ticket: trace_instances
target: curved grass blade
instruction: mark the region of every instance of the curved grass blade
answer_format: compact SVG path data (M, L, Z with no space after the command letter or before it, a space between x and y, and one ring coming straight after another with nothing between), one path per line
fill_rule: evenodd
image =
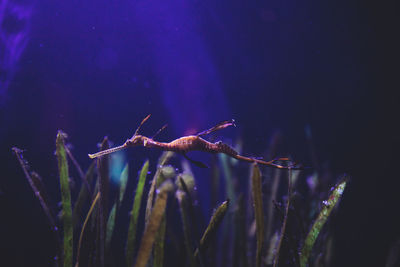
M279 169L275 169L274 172L273 177L273 181L271 187L271 189L267 206L267 212L266 233L266 240L269 240L271 236L272 229L274 218L274 214L273 210L274 206L274 200L276 200L280 181L280 176L281 172Z
M110 244L114 229L116 217L117 207L117 200L113 205L112 209L111 210L107 221L106 236L105 245L106 243L106 250L108 250Z
M82 183L78 196L73 209L73 222L74 228L76 228L82 223L81 221L83 216L82 211L86 202L88 198L88 194L90 196L92 195L90 191L88 190L86 185ZM94 160L90 165L85 175L85 180L89 183L87 184L91 184L94 177L94 172L96 164Z
M72 259L73 255L73 230L72 217L71 198L69 184L69 180L68 165L66 155L64 139L66 138L66 134L61 131L58 131L56 142L56 153L58 161L58 166L60 178L61 197L63 210L63 215L64 241L64 253L63 257L64 267L72 267L73 261Z
M323 226L327 220L332 210L336 205L342 196L348 180L347 175L333 188L332 192L327 200L323 201L323 206L317 218L311 228L305 240L305 242L300 255L300 267L306 267L310 255L314 244Z
M99 199L100 193L97 193L97 194L89 210L82 227L79 239L77 253L77 261L75 267L79 267L80 259L80 252L82 244L83 237L86 227L86 226L93 211Z
M97 159L98 173L98 189L100 194L99 205L99 211L98 222L99 228L98 232L97 253L97 258L99 261L100 266L104 266L106 261L105 256L106 253L105 248L106 224L108 215L108 205L109 183L109 157L110 156L106 155ZM104 137L100 149L101 151L109 149L109 142L107 137Z
M153 255L153 260L154 258L153 265L155 267L161 267L163 266L164 258L164 244L166 228L166 219L164 214L160 226L157 232L154 246ZM176 176L176 171L174 170L176 169L171 166L164 166L161 168L160 175L157 177L156 182L156 187L159 188L160 184L161 184L168 179L170 179Z
M168 197L168 193L173 191L174 187L173 183L168 180L162 184L159 189L149 220L142 237L140 246L135 266L138 267L145 267L149 259L156 235L161 223L163 215L165 217L165 211Z
M129 170L129 166L127 163L121 173L120 177L119 194L119 204L121 203L124 197L126 191L127 181L128 183Z
M253 202L256 224L256 238L257 242L256 257L256 267L260 267L262 258L261 255L262 250L264 241L264 216L263 212L262 193L261 173L259 168L257 164L253 164L252 175L252 190Z
M291 181L292 183L292 171L293 170L289 169L288 176L288 190L286 207L283 220L283 224L282 224L280 236L276 251L275 259L273 267L274 266L275 267L279 265L280 255L281 248L283 243L286 232L286 228L287 224L289 211L291 203L291 198L292 186Z
M178 201L180 210L182 225L183 226L184 240L185 247L188 263L189 261L189 266L194 267L196 266L195 259L195 258L192 251L192 240L190 228L189 215L189 209L190 201L188 196L187 195L187 188L182 178L178 177L179 180L183 187L185 191L179 190L176 193L176 197Z
M279 242L279 237L278 232L274 232L269 240L269 244L267 250L265 258L265 262L267 266L269 266L273 265L274 261L274 257L277 246L278 240Z
M228 209L230 200L228 199L222 203L216 210L211 218L210 222L205 231L200 241L200 244L194 255L198 258L199 253L201 253L206 250L209 245L211 238L216 236L216 232L224 217Z
M76 160L72 153L68 147L68 145L66 145L65 148L66 153L69 158L75 167L77 171L78 172L83 184L84 184L89 192L91 191L90 188L89 184L84 173L83 173L82 169L79 164Z
M153 254L154 258L153 265L155 267L161 267L163 266L164 258L164 246L166 227L166 218L165 214L161 217L161 222L156 235L155 241Z
M133 204L129 226L126 247L126 262L128 267L133 266L133 259L135 247L136 237L136 231L139 213L142 199L143 191L148 171L149 167L149 161L147 160L144 164L140 172L138 184L136 188L136 191Z
M45 188L39 175L35 172L29 172L29 166L27 161L23 157L23 150L13 147L12 149L16 156L22 168L26 178L28 181L35 195L38 199L43 210L49 222L50 226L55 238L57 246L57 252L58 256L56 257L59 261L62 259L59 257L61 245L60 235L59 237L58 227L56 225L54 213L55 213L48 198L46 193Z
M16 156L31 187L36 196L41 204L42 208L46 215L52 228L52 230L56 229L54 213L51 209L49 201L45 196L48 194L44 192L44 187L40 178L37 173L33 172L29 172L29 166L27 161L23 157L23 150L13 147L12 149Z
M192 224L193 234L197 240L199 239L199 235L197 232L198 227L198 223L197 219L195 215L195 210L193 206L193 200L191 196L191 194L193 191L195 187L195 179L192 174L191 174L184 173L179 175L176 181L177 186L178 184L178 189L179 189L185 193L184 202L184 206L186 210L189 225Z
M114 203L109 215L107 223L106 242L106 249L109 248L109 247L114 230L115 223L117 210L118 210L123 199L126 189L126 187L128 179L128 164L126 164L123 170L120 175L119 184L119 195L115 202Z
M161 174L162 168L169 160L174 154L173 152L169 151L163 153L159 159L158 163L157 170L153 178L150 189L148 193L147 204L146 202L145 221L145 225L147 225L151 213L153 202L155 189L156 189L157 182L158 178Z

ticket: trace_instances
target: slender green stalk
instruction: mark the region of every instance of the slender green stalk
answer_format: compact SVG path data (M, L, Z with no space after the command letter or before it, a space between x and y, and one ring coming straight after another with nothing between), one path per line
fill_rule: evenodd
M144 164L140 172L138 184L137 186L132 209L128 232L128 236L126 246L126 262L128 267L131 267L133 264L134 252L135 248L137 224L139 215L142 198L143 192L144 187L149 167L149 161L147 160Z
M107 155L97 159L98 173L99 177L98 182L99 187L98 188L100 193L99 206L99 218L98 216L99 224L99 234L98 251L97 249L99 255L98 259L100 260L100 266L105 266L106 259L105 258L106 254L105 249L106 229L106 225L108 216L108 205L109 183L109 156ZM102 142L100 150L102 151L109 148L109 142L107 137L105 137Z
M72 153L69 149L68 146L65 146L65 150L67 155L75 167L78 172L83 184L84 184L89 192L91 191L90 188L89 184L84 173L83 173L82 169L79 164L76 160Z
M57 254L56 259L59 265L61 260L59 255L61 252L60 250L61 246L61 242L58 229L56 225L55 217L55 213L52 207L41 178L37 173L33 171L29 172L29 166L28 162L24 159L22 150L14 147L12 149L16 156L22 168L26 178L28 181L43 210L46 215L50 225L52 233L53 233L56 241L57 249Z
M262 258L261 256L264 240L264 216L263 212L262 193L261 173L257 164L253 164L252 179L252 188L253 202L256 224L256 238L257 242L256 257L256 267L260 267Z
M66 155L64 139L67 135L60 130L57 135L56 142L56 153L58 161L58 166L60 178L61 197L63 210L64 245L64 253L63 257L64 267L72 267L73 261L73 228L72 217L71 198L69 184L69 180L68 165Z
M88 198L88 196L92 197L92 194L84 183L82 183L80 189L77 200L76 199L75 204L73 210L73 224L75 229L79 227L80 226L82 222L81 221L83 217L83 209ZM90 165L85 175L85 180L89 183L87 184L91 184L94 177L94 174L96 163L94 160Z
M274 206L273 201L276 200L279 186L281 170L277 169L273 169L273 178L271 187L268 201L267 206L267 212L266 233L266 240L269 240L272 235L272 230L274 218Z
M79 267L80 259L80 252L82 245L83 237L86 227L87 224L94 209L99 199L100 194L98 192L89 210L82 227L79 239L77 253L77 259L75 267Z
M38 174L34 172L29 172L29 166L27 161L23 157L23 150L13 147L12 149L16 156L24 172L25 176L29 183L32 189L40 203L49 221L50 225L53 230L57 229L54 216L54 211L51 210L50 204L48 200L45 196L48 195L43 191L44 187L40 178ZM37 177L35 180L35 175Z
M179 205L182 224L183 228L184 240L185 247L188 263L189 261L189 266L194 267L196 266L195 259L193 254L192 245L192 240L189 221L188 200L187 193L181 190L177 190L176 197L178 201ZM179 177L180 182L184 185L184 182L181 177ZM186 188L186 185L182 186Z
M305 242L300 255L300 263L301 267L306 267L314 244L323 226L327 220L332 210L336 205L342 196L348 180L349 178L345 177L333 188L332 192L327 200L323 201L323 206L317 218L311 228L305 240Z
M119 195L118 197L115 201L109 215L107 223L106 242L106 249L108 249L109 248L112 237L114 230L116 218L117 211L119 208L124 196L128 179L128 164L126 164L123 170L120 175L119 184Z
M278 266L280 258L280 253L284 238L286 233L286 229L288 218L289 211L291 203L291 198L292 186L291 184L292 180L291 176L292 172L290 168L289 170L288 177L288 191L286 207L284 217L280 235L279 241L277 246L274 264L273 266L275 267Z

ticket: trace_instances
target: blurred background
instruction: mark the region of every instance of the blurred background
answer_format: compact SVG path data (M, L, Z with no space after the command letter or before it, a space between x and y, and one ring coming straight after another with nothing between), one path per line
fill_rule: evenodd
M150 137L166 122L169 126L158 138L165 141L207 129L222 120L235 119L237 127L219 132L217 138L231 144L241 138L244 155L263 156L272 136L279 131L281 137L279 155L289 155L305 165L313 165L313 160L306 134L311 132L319 166L330 169L335 176L347 172L352 178L335 218L335 266L383 266L390 248L400 237L398 209L398 159L399 131L396 127L398 123L398 63L394 58L396 27L394 9L389 3L346 1L188 1L105 1L0 0L0 149L1 165L0 188L0 253L2 262L10 262L12 266L25 266L27 258L30 266L48 266L51 246L44 238L49 235L45 217L10 149L13 145L26 150L25 156L44 179L53 198L58 199L57 165L54 154L57 129L63 129L68 135L78 161L86 168L91 163L86 154L97 151L97 144L105 136L119 145L133 134L139 122L150 112L152 117L140 132ZM128 151L125 157L142 162L147 158L153 158L153 167L160 152L140 150L140 154ZM199 155L205 162L210 161L208 155ZM133 167L136 172L141 163Z

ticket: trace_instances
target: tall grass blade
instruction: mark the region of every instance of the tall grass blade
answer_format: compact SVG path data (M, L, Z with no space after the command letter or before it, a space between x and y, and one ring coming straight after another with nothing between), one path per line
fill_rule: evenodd
M327 200L323 201L323 206L317 218L311 228L305 240L304 245L301 251L300 258L300 267L306 267L314 244L323 226L327 220L332 210L336 205L342 196L348 180L347 175L333 188L332 192Z
M156 188L158 177L159 177L162 170L162 168L170 159L174 154L173 152L169 151L163 153L159 159L158 163L157 170L152 181L150 189L148 193L145 214L145 222L146 226L149 220L152 208L155 190Z
M100 192L99 194L98 192L89 210L82 227L79 239L77 251L77 259L75 267L79 267L80 259L80 253L82 245L83 240L83 236L88 222L92 213L93 213L94 208L95 208L100 196Z
M51 227L53 231L56 229L56 225L55 221L54 212L51 208L48 198L43 185L41 179L37 173L33 172L29 172L29 166L27 161L23 157L23 150L13 147L12 149L16 156L22 168L26 178L28 181L35 195L39 201L42 208L49 221Z
M35 172L29 172L29 165L27 161L23 157L23 150L13 147L12 149L20 164L25 176L29 183L35 195L39 201L42 208L49 222L51 230L54 235L57 247L57 259L61 260L60 255L61 241L59 235L58 227L56 225L55 217L55 213L53 209L44 186L42 180L39 175Z
M256 267L260 267L262 260L262 255L261 255L263 247L264 239L264 231L265 233L264 224L263 204L262 201L262 192L261 173L259 168L257 164L253 164L252 177L252 190L253 202L256 224L256 238L257 242L256 255Z
M107 251L110 245L114 229L116 217L117 209L117 200L113 205L108 217L107 223L106 234L106 239L105 241L106 249Z
M142 199L143 191L147 175L149 167L149 161L147 160L144 164L140 172L140 173L133 204L128 231L128 234L126 246L126 262L128 267L133 266L134 252L135 248L137 225L140 209Z
M217 230L223 219L228 209L229 205L229 199L225 201L216 209L216 210L212 216L210 222L207 227L200 241L199 248L197 249L195 253L195 257L198 257L199 253L203 253L208 247L211 240L211 239L216 237Z
M121 173L120 177L119 190L119 204L121 203L124 197L126 191L127 181L128 183L129 171L129 166L127 163Z
M75 230L82 223L81 221L83 216L82 215L83 209L87 200L88 200L88 194L91 198L92 194L91 192L84 183L82 183L80 189L78 196L73 209L73 223ZM96 163L94 160L90 165L85 175L85 180L89 183L87 184L91 184L94 177L94 174Z
M154 193L156 189L156 185L158 176L160 176L160 174L164 165L167 164L174 154L174 152L168 151L167 151L163 153L159 159L158 162L157 170L151 183L150 189L148 194L147 197L146 210L145 219L145 223L147 224L149 220L152 206L153 206Z
M164 246L166 227L166 219L164 214L160 226L157 232L154 247L153 255L154 259L153 264L154 267L161 267L163 266L164 258ZM176 176L176 171L174 170L176 169L171 166L163 166L161 169L160 174L156 179L156 187L159 188L159 187L163 182Z
M190 267L194 267L196 266L195 259L193 254L192 245L192 238L189 219L189 213L188 209L189 203L189 199L186 192L179 189L176 193L176 197L178 201L179 205L180 212L183 229L184 239L184 243L188 262ZM186 185L184 183L183 179L179 176L179 180L182 185L182 187L187 189Z
M277 199L277 195L279 186L281 172L282 171L278 169L274 169L273 172L273 179L270 191L269 198L267 205L267 213L266 232L266 240L269 240L272 234L273 225L274 219L274 214L273 210L274 206L273 201Z
M114 203L109 215L107 223L106 242L106 249L109 248L109 247L112 237L114 231L116 216L117 210L119 210L119 208L124 196L128 179L128 164L126 164L123 170L120 175L119 184L119 192L118 197Z
M288 190L286 207L283 220L283 224L282 224L280 236L278 244L276 250L275 260L273 266L275 267L279 265L281 248L285 238L286 233L286 229L291 201L292 183L291 185L292 179L292 171L293 170L289 169L288 176Z
M165 211L168 197L168 193L173 191L174 187L171 181L168 180L160 186L155 202L155 203L150 216L149 221L145 228L144 233L142 237L140 247L139 249L135 266L138 267L145 267L149 259L156 235L162 220L162 217L165 216Z
M65 149L66 153L69 158L75 167L78 172L79 175L82 181L82 182L86 187L89 192L90 192L90 187L85 175L82 170L82 169L70 150L66 144Z
M265 262L268 266L273 265L274 259L274 257L279 237L278 233L276 232L273 234L272 234L270 239L269 240L268 248L266 254L265 258Z
M109 155L97 158L98 173L99 177L98 181L100 197L99 202L99 218L98 216L99 231L98 254L100 262L100 266L105 266L105 243L106 229L106 225L108 214L108 205L109 183ZM100 150L102 151L109 148L109 142L107 136L102 141Z
M161 222L158 230L156 235L154 247L154 253L153 251L154 257L153 266L156 267L161 267L163 266L164 258L164 246L165 242L166 222L166 218L165 214L161 217Z
M195 179L193 175L193 174L184 173L179 175L177 180L176 181L176 185L177 183L179 189L185 193L185 204L187 213L188 223L192 224L193 234L195 238L195 240L199 240L201 238L197 235L200 235L197 233L198 225L198 221L195 214L195 209L193 205L193 199L191 195L193 192L195 188Z
M63 257L64 267L72 267L73 261L73 228L72 217L71 198L69 184L69 176L67 159L66 155L64 139L66 138L66 134L61 131L59 131L57 135L56 142L56 153L58 161L58 166L60 178L61 198L63 210L63 214L64 242L64 253Z

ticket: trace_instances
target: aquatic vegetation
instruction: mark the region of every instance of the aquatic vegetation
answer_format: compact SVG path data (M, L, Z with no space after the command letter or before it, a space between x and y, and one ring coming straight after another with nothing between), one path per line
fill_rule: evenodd
M64 140L66 136L63 132L59 131L57 135L56 142L56 153L58 161L58 167L59 171L60 183L62 206L62 215L64 232L63 239L64 240L63 247L64 251L63 256L64 267L72 266L73 242L73 233L72 216L71 197L69 183L69 177L68 166L65 148Z
M139 209L140 209L144 186L150 162L146 161L142 168L140 172L138 184L136 188L136 192L131 213L131 217L129 225L127 241L126 248L126 258L127 266L132 266L134 258L134 249L136 238L136 233L139 214Z
M305 240L304 245L301 251L300 258L300 263L302 267L307 265L307 261L310 255L313 246L323 226L327 220L332 210L340 199L343 193L347 183L347 179L345 176L333 189L331 194L327 200L323 201L323 206L317 218L311 228Z
M257 243L256 256L256 265L257 267L261 266L261 257L262 249L264 238L264 222L263 207L262 198L261 173L258 166L254 164L252 171L252 185L251 183L252 191L252 196L255 214L256 228L256 239Z
M58 164L61 195L61 215L56 217L56 205L47 196L45 187L39 175L31 169L28 162L24 159L22 149L12 148L46 216L55 238L44 242L54 242L58 249L54 264L61 266L157 266L188 266L192 267L211 266L306 266L316 261L327 265L331 260L332 248L328 222L344 192L349 177L342 177L330 193L323 183L332 185L332 181L323 181L320 173L307 174L304 170L273 168L260 169L261 165L254 161L251 165L241 164L224 154L214 158L210 171L210 199L215 211L205 215L201 208L203 199L198 197L195 173L191 171L187 160L180 163L171 151L164 151L156 165L145 159L135 183L130 172L131 167L126 163L115 188L111 187L109 175L112 162L107 154L94 160L85 173L66 144L67 135L59 130L56 139L56 153ZM81 178L78 188L70 186L70 167L74 167ZM109 150L108 138L101 142L100 150ZM134 192L129 192L129 181L134 182ZM127 203L126 195L133 195L132 203ZM116 241L125 245L124 251L119 251L123 246L115 246ZM130 209L130 215L124 217L126 206ZM284 159L273 164L281 165L288 160ZM243 169L249 169L250 176L243 174ZM151 172L155 173L150 182L148 177ZM125 255L122 260L117 255ZM139 167L142 163L134 161Z

